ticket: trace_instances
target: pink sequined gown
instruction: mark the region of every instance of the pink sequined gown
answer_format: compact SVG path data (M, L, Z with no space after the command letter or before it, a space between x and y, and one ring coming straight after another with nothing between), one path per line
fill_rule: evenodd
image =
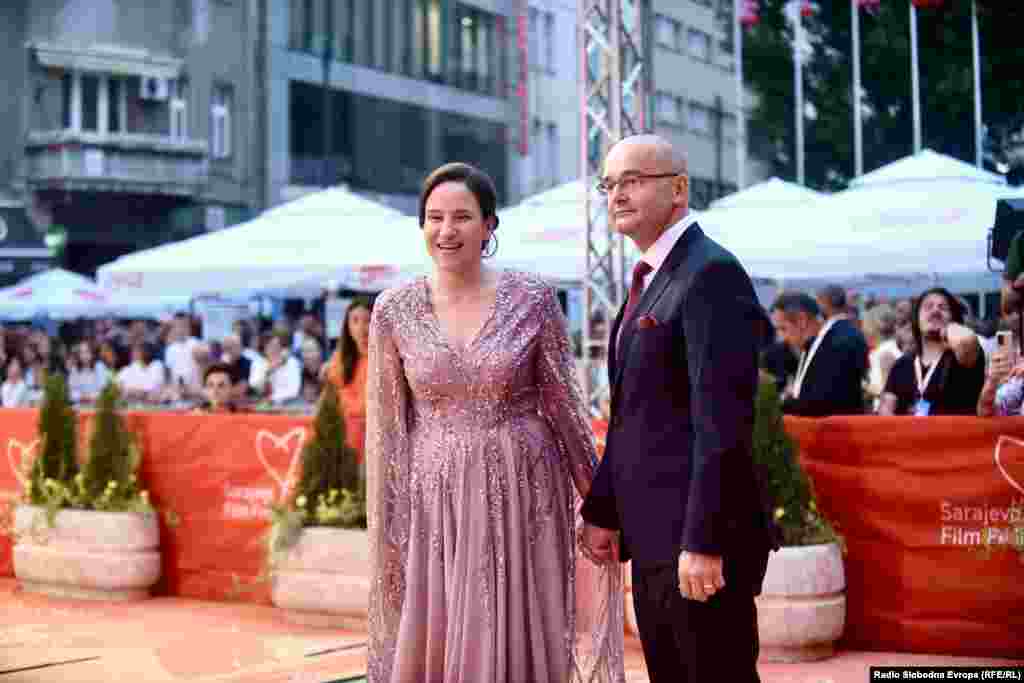
M573 482L588 488L596 463L593 439L578 386L564 318L553 290L535 276L509 271L501 272L494 309L474 338L463 348L447 341L434 314L426 277L384 293L376 303L371 321L367 399L367 452L370 541L374 567L369 610L369 680L373 683L511 683L614 682L623 680L621 572L618 567L598 568L577 556L575 534L577 496Z

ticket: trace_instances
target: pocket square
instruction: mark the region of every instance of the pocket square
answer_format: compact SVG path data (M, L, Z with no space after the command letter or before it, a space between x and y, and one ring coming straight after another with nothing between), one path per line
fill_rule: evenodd
M637 319L635 324L638 329L650 329L660 325L659 321L654 316L647 314L641 316Z

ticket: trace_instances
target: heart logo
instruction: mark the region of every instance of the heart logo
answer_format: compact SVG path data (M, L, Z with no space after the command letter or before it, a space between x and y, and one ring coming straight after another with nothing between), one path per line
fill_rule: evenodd
M31 461L40 442L38 438L26 444L15 438L9 438L7 448L7 459L12 472L22 487L22 490L27 490L29 482L27 476ZM15 456L16 452L21 454L16 463Z
M256 455L265 470L279 487L279 502L284 500L296 482L297 471L301 453L306 437L306 427L296 427L283 435L279 435L262 429L257 432L256 439ZM284 476L267 461L265 448L271 446L275 449L290 453L289 464Z
M1018 439L1003 435L997 441L994 457L996 466L1008 483L1018 491L1024 494L1024 472L1024 459L1019 455L1015 458L1011 457L1007 458L1005 464L1002 452L1003 445L1009 443L1024 448L1024 441Z

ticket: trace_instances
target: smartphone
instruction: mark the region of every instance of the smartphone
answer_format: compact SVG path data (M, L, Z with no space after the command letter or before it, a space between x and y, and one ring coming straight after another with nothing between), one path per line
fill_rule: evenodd
M1012 331L998 331L996 334L996 343L998 348L1013 348L1014 335Z

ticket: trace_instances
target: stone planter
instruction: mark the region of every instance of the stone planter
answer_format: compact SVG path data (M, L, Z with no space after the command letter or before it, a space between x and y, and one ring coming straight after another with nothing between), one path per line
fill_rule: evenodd
M58 512L53 527L48 524L45 507L20 505L15 509L13 560L15 574L23 590L61 597L101 600L135 600L149 597L149 590L159 579L161 571L158 518L154 513L112 512L65 509Z
M300 534L297 543L286 552L273 572L271 598L274 605L284 610L284 616L293 623L333 628L364 627L367 617L370 582L370 558L367 531L360 529L345 529L330 527L305 527Z
M784 547L770 555L762 592L757 601L761 662L797 662L824 659L833 655L835 642L843 632L846 611L845 576L841 550L836 543L818 545Z

